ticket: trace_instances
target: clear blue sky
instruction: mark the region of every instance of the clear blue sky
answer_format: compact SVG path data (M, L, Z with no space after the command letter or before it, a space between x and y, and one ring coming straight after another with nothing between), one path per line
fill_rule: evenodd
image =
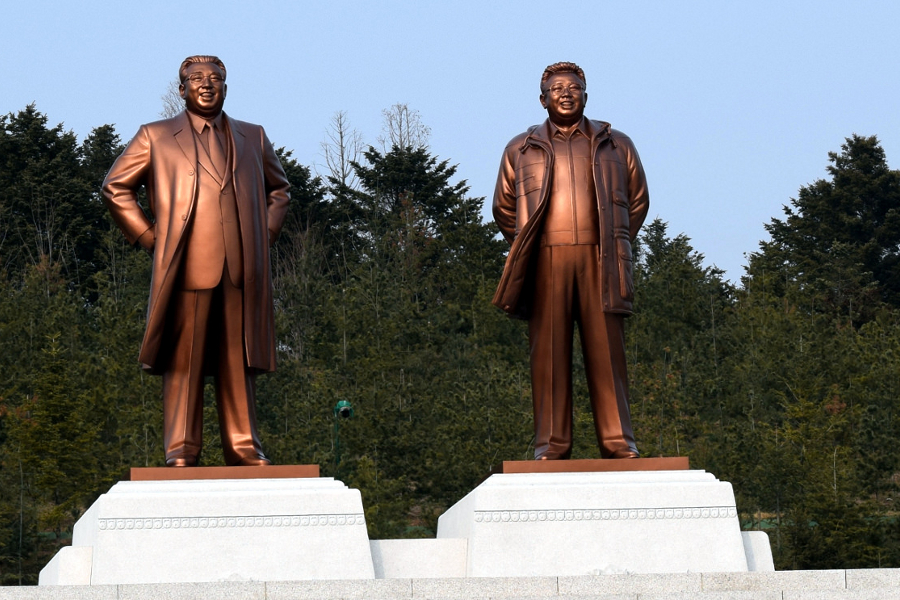
M432 132L431 151L456 163L476 196L491 198L501 151L510 137L546 117L537 100L539 76L546 65L563 59L578 62L586 72L589 97L586 115L608 121L632 137L643 159L651 191L651 216L669 221L671 234L686 233L707 264L720 266L733 281L766 232L763 227L802 186L826 175L827 155L853 133L879 136L892 167L900 160L900 2L528 2L471 1L441 2L237 2L106 1L62 2L7 0L4 4L0 56L0 113L17 112L33 101L53 124L62 122L82 139L93 127L112 122L126 141L141 123L157 119L163 94L185 55L215 53L227 64L229 92L225 108L231 116L265 125L273 144L293 149L297 160L308 165L322 162L319 146L333 112L343 109L370 144L380 134L382 109L400 101L419 111Z

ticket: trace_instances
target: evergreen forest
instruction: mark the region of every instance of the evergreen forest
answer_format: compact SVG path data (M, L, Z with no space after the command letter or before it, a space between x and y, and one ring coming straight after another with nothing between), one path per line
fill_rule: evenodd
M739 284L730 283L662 219L646 223L636 246L636 312L626 323L632 414L639 449L645 457L681 455L734 486L742 527L767 531L778 569L900 567L900 521L892 500L900 491L900 315L900 171L891 170L878 138L853 135L821 161L828 174L785 200L784 214L765 225L770 237L751 253ZM278 150L293 188L289 216L273 254L279 371L258 379L258 410L263 447L276 464L313 464L361 492L371 539L434 537L438 517L503 461L533 457L527 326L490 305L508 247L482 215L486 198L472 196L459 167L438 154L416 112L398 104L385 112L385 136L375 145L364 144L343 113L336 113L322 147L326 165L320 173ZM99 194L102 178L124 145L112 125L98 126L82 141L32 106L0 117L0 584L36 584L39 571L60 546L70 543L73 524L92 502L135 467L163 465L160 379L143 374L136 360L143 332L150 273L149 255L128 245L108 216ZM575 370L575 458L599 458L580 362ZM222 464L211 383L205 409L203 465ZM341 401L352 403L352 418L339 418L333 409Z

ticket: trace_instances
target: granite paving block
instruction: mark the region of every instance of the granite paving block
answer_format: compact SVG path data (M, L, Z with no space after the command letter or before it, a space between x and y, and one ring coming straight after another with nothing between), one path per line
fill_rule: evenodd
M764 572L728 573L705 573L701 575L703 591L771 590L776 591L794 589L809 590L846 589L845 570L822 570L820 571L786 571Z
M357 599L374 600L404 600L412 597L412 583L410 579L382 579L378 580L327 580L283 582L266 582L266 600L353 600Z
M506 583L506 590L509 595L518 597L537 596L545 597L548 595L556 596L558 593L558 577L517 577L515 578L503 578Z
M639 594L637 600L782 600L782 591L756 591L742 590L740 591L702 592L703 593L691 592L687 592Z
M59 600L63 599L70 600L117 600L117 587L113 585L105 585L103 586L58 586L50 587L28 586L0 586L0 600Z
M846 571L846 576L847 588L852 590L857 589L895 587L900 587L900 569L851 569Z
M451 598L455 597L472 598L511 598L532 596L547 597L554 597L558 595L557 579L553 577L497 577L485 578L474 577L468 578L412 579L413 598Z
M560 596L554 595L550 596L546 595L536 596L518 596L508 599L500 599L503 600L639 600L639 595L635 593L624 593L620 594L597 594Z
M897 600L899 596L896 588L878 588L880 589L858 590L786 590L783 594L783 600Z
M669 574L615 574L594 576L564 577L558 577L560 596L580 595L611 595L625 593L636 593L640 594L653 593L692 592L701 592L701 577L699 573L673 573Z
M118 600L266 600L265 582L227 581L225 582L186 583L156 584L124 584L118 586Z
M581 595L583 594L572 595L544 597L539 600L640 600L640 595L636 593L618 593L616 594L591 594Z

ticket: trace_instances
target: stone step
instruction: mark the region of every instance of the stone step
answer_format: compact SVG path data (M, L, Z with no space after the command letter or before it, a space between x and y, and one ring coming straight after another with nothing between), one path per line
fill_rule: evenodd
M264 600L459 600L482 599L513 600L883 600L900 600L900 569L856 569L850 570L796 571L725 573L633 574L586 576L541 577L341 580L258 582L237 581L233 582L80 586L44 586L0 587L0 600L157 600L229 600L233 599Z

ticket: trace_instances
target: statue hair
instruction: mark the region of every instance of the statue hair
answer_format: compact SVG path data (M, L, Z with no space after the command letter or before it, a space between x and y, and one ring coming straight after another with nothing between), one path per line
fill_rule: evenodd
M586 84L586 78L582 69L576 63L564 61L565 62L558 62L548 66L544 71L541 78L541 91L544 92L544 83L553 75L563 73L573 73L579 77Z
M204 63L211 63L219 67L222 71L223 77L227 76L225 65L218 57L211 55L194 55L186 58L181 64L179 71L179 80L182 84L187 76L187 69L191 64Z

